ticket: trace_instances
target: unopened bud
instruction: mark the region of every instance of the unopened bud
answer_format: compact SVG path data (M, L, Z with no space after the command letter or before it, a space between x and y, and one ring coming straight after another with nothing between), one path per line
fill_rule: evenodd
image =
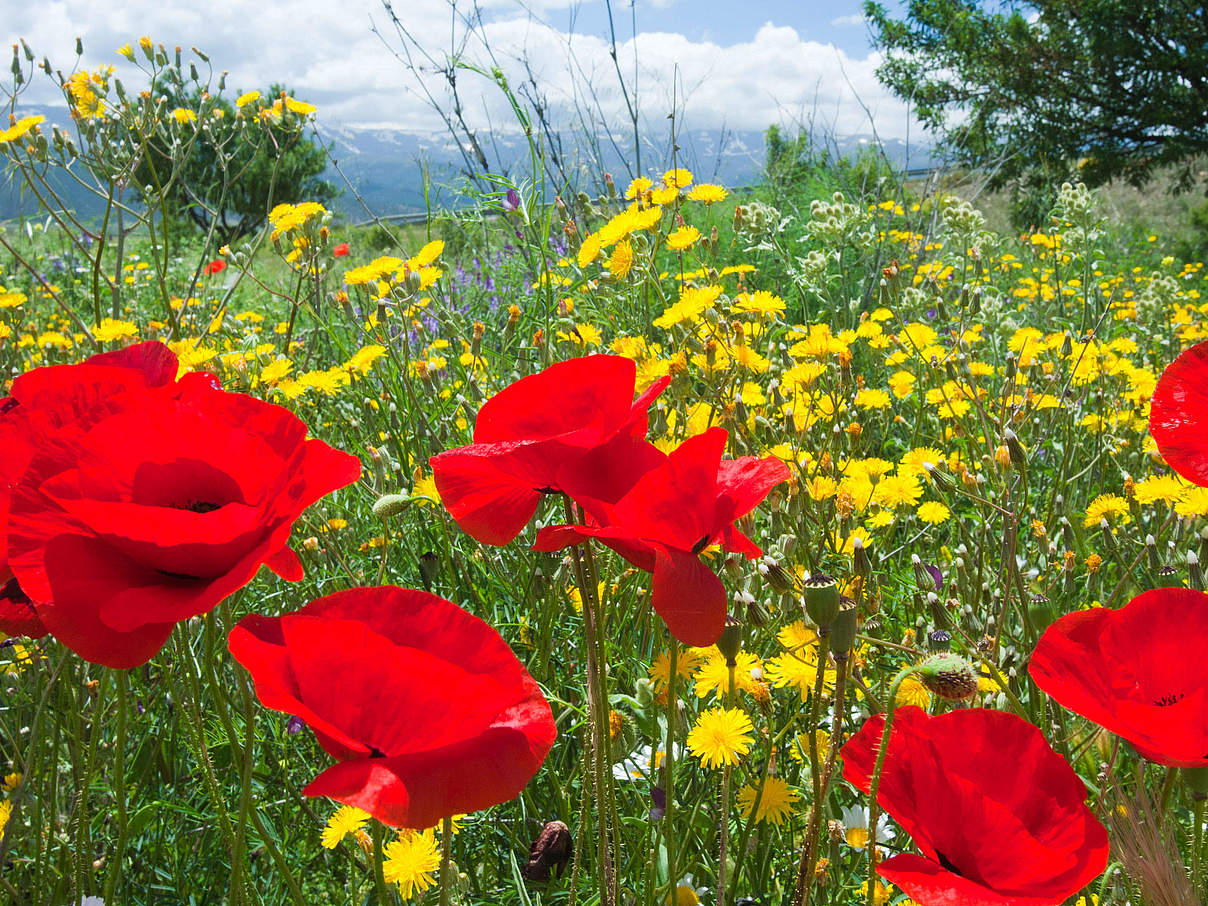
M374 516L381 519L386 519L403 514L410 502L410 497L400 494L390 494L381 496L373 505L372 510Z
M947 652L929 656L920 666L917 673L923 685L939 697L954 701L964 701L976 695L978 688L978 682L976 673L971 665L961 657Z
M727 617L723 631L716 644L718 649L725 656L727 667L736 667L736 659L741 646L741 623L733 617Z

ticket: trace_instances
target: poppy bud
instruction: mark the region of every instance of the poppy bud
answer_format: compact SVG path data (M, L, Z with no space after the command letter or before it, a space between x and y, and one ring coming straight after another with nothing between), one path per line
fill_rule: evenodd
M741 646L741 624L737 619L728 616L723 631L716 644L720 652L725 656L727 667L736 667L736 658Z
M410 497L400 494L388 494L380 497L372 506L372 512L375 517L382 519L386 519L402 514L410 502Z
M858 629L857 610L854 602L849 602L841 605L835 617L831 622L830 645L830 650L837 660L845 660L854 643Z
M821 628L829 627L834 621L840 609L840 596L836 582L832 577L821 574L812 575L804 581L804 607L811 620Z
M954 701L964 701L976 695L978 687L977 675L971 665L961 657L948 653L938 653L930 656L921 664L917 672L920 679L924 686L939 697Z

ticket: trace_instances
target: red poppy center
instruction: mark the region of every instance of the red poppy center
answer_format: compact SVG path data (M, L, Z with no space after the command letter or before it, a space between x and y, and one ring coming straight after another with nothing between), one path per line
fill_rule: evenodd
M1160 707L1165 707L1175 705L1184 698L1187 693L1179 692L1165 694L1154 701L1154 705Z
M943 868L950 872L959 876L964 876L961 870L954 864L941 852L936 851L937 860Z
M157 506L203 514L215 511L230 503L244 503L242 490L234 478L207 462L190 459L180 459L167 463L144 463L139 466L134 477L132 491L132 502L143 505Z

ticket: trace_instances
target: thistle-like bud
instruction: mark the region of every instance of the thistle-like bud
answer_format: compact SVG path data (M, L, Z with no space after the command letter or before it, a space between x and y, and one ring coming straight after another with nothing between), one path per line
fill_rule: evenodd
M843 602L831 624L831 632L829 638L831 651L837 660L845 660L854 644L858 629L857 609L854 602Z
M925 660L917 671L918 677L925 687L939 697L954 701L962 701L971 698L977 694L978 686L977 674L969 663L959 656L948 653L933 654Z
M840 595L836 582L831 576L816 574L807 578L803 584L804 588L803 601L806 612L814 623L821 628L829 627L834 621L840 609Z
M1205 587L1204 575L1198 557L1195 552L1189 551L1186 558L1188 569L1188 584L1190 588L1199 591L1204 591Z
M381 519L385 519L402 514L410 503L410 498L402 494L390 494L381 496L373 505L372 510L374 516Z

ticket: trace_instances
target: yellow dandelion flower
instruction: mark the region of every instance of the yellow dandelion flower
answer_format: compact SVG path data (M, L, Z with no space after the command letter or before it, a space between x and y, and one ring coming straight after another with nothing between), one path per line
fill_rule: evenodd
M643 177L637 177L631 181L625 193L625 199L630 200L635 199L652 189L653 183L649 178Z
M1083 525L1088 528L1098 526L1102 520L1107 519L1112 525L1123 525L1131 521L1128 504L1125 499L1113 494L1102 494L1097 497L1088 505Z
M662 651L654 660L648 670L648 675L651 683L657 692L668 688L670 679L670 651ZM701 658L697 653L690 649L682 649L677 653L676 664L676 677L686 679L700 666Z
M430 830L419 832L404 829L399 835L399 839L388 844L384 851L383 875L386 881L398 885L403 899L410 899L417 893L422 893L435 883L434 874L440 867L440 845L434 832Z
M907 676L899 686L895 698L895 705L899 707L911 705L922 708L928 708L931 703L931 694L923 683L914 676Z
M726 189L720 185L704 183L694 186L688 196L690 200L711 204L722 201L727 197L728 193Z
M731 692L730 673L725 656L713 647L697 671L694 686L694 691L698 698L704 698L713 693L721 695ZM734 685L740 691L751 693L755 691L756 682L752 672L762 670L762 661L758 656L746 651L740 651L736 658L736 666L734 670Z
M930 524L940 524L947 520L950 516L950 510L945 504L934 501L927 501L920 505L916 511L916 514L921 521Z
M348 834L354 834L367 823L371 816L366 812L356 807L344 805L330 816L322 833L320 841L323 847L330 850L335 848Z
M113 341L137 336L138 332L137 326L131 322L109 318L105 318L93 330L93 337L101 342Z
M1189 486L1184 483L1174 473L1160 476L1155 476L1136 483L1134 487L1134 495L1138 503L1148 505L1159 501L1169 504L1179 501Z
M627 240L623 240L617 243L609 259L609 270L614 279L624 279L629 273L633 264L634 256L632 244Z
M689 752L701 759L703 765L709 768L738 763L740 757L746 755L751 749L753 727L745 712L738 708L716 708L703 712L686 738Z
M891 403L889 393L884 390L873 388L865 388L857 392L854 402L858 408L880 410L890 408Z
M693 174L688 170L681 168L677 168L664 173L663 178L663 182L666 186L681 189L686 188L693 183Z
M237 98L235 103L238 108L242 108L257 101L261 96L261 92L254 90L243 93Z
M749 785L743 787L738 794L738 802L743 817L749 817L754 809L756 822L767 821L778 826L789 816L800 797L799 793L790 787L784 779L776 776L770 776L765 779L761 793L755 786ZM755 806L756 797L759 800L757 810Z
M685 225L680 227L673 231L667 236L666 243L667 247L674 251L681 251L690 247L698 241L701 237L700 231L694 227Z

